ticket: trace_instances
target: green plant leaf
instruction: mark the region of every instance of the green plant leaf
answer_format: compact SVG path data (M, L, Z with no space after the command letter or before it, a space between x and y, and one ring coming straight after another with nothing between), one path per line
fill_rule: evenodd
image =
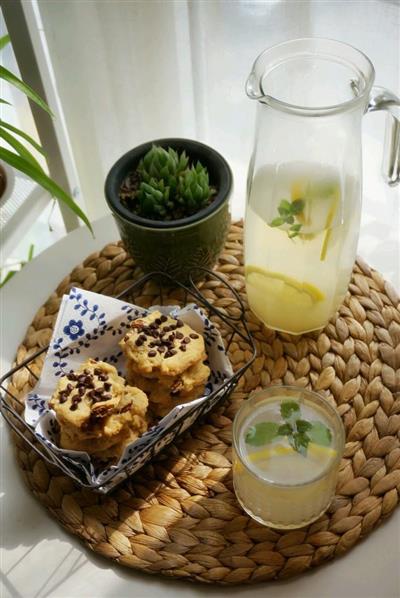
M330 446L332 441L332 434L330 429L321 422L317 421L311 423L311 428L307 432L308 438L309 436L310 441L323 446Z
M291 418L292 414L296 414L296 416L300 414L300 407L298 403L294 401L283 401L281 404L280 408L281 416L285 419L287 420Z
M295 215L300 213L304 210L305 202L303 199L295 199L291 204L291 213Z
M250 427L247 431L245 439L246 443L255 446L259 446L270 443L278 434L279 424L272 422L262 422Z
M86 215L70 196L60 187L42 171L34 167L32 163L26 160L22 157L2 147L0 149L0 158L9 165L24 173L50 193L53 196L67 205L87 226L93 235L93 229Z
M297 431L301 433L305 433L306 432L312 428L312 424L306 420L305 420L300 419L296 420L296 425Z
M0 284L0 288L1 288L18 272L15 270L9 270L7 274L4 279Z
M28 262L32 260L33 259L34 251L34 244L30 244L27 260Z
M288 200L284 199L283 198L280 202L279 206L282 208L286 209L289 213L291 211L291 207L292 205Z
M278 208L278 211L280 215L284 218L285 216L289 216L290 214L290 209L289 209L285 207L280 205Z
M276 217L278 218L275 218L270 222L269 226L273 227L277 227L281 226L285 222L284 218L280 217Z
M278 435L283 436L290 435L293 433L293 429L289 422L284 424L280 425L278 429Z
M4 139L9 145L15 149L20 156L32 164L39 171L44 172L41 166L39 163L30 152L26 149L24 145L19 142L15 137L2 128L0 126L0 137Z
M10 38L9 34L6 34L0 38L0 51L10 42Z
M298 432L289 437L289 442L296 451L306 457L308 445L310 441L307 434Z
M21 269L30 261L33 259L34 249L34 244L30 244L29 248L28 253L27 259L20 262L20 265ZM21 270L10 270L7 274L4 279L0 284L0 288L2 288L16 273L20 271Z
M39 152L43 155L45 156L46 155L43 149L34 139L24 132L10 124L0 119L0 127L7 129L13 132L23 138L27 141Z
M1 104L5 104L11 106L10 102L9 102L5 100L0 98L0 102Z
M50 109L44 100L28 85L3 66L0 66L0 79L2 79L13 85L44 110L51 116L54 116Z

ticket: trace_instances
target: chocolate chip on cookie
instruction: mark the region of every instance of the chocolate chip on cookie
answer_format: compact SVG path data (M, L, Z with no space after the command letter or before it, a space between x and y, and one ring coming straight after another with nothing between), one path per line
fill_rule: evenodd
M122 340L120 344L128 360L133 363L139 373L167 376L176 376L204 358L205 352L204 339L180 319L164 316L159 311L149 313L146 317L140 317L132 323L129 331ZM180 351L182 343L191 347ZM196 336L191 338L191 334Z

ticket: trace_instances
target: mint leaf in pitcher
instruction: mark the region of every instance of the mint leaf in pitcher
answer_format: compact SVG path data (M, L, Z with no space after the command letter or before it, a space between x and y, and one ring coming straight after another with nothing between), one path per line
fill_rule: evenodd
M279 216L273 219L268 225L272 227L279 227L285 224L291 225L286 232L291 239L295 237L299 234L303 223L295 222L295 218L304 211L305 203L304 199L297 199L291 202L285 199L282 199L279 204L278 209Z

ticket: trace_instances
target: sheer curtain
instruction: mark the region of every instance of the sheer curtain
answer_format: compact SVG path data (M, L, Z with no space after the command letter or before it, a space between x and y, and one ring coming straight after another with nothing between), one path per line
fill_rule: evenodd
M235 179L234 214L243 213L246 171L252 145L254 106L244 94L244 82L254 59L264 48L291 38L310 36L330 37L352 44L366 53L375 65L377 76L376 82L399 94L399 31L400 11L398 1L372 0L297 0L241 1L207 0L150 1L132 0L61 2L54 0L38 0L37 4L46 38L67 126L84 201L91 217L96 218L108 212L103 193L104 180L109 168L120 155L140 142L166 136L193 137L210 144L223 153L233 168ZM365 250L369 252L368 229L371 220L378 221L387 242L382 251L382 264L385 252L396 250L399 213L394 190L385 190L379 176L384 126L382 115L368 115L364 120L365 190L370 199L365 202L369 211L363 223L366 227ZM392 224L397 222L397 232Z

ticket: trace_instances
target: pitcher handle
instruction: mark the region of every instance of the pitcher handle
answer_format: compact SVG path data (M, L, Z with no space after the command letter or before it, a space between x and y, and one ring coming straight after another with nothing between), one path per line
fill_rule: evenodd
M390 91L382 87L374 86L371 91L370 98L366 112L380 111L384 109L387 113L386 118L386 126L384 148L382 167L382 172L385 182L390 186L396 186L400 181L400 99Z

